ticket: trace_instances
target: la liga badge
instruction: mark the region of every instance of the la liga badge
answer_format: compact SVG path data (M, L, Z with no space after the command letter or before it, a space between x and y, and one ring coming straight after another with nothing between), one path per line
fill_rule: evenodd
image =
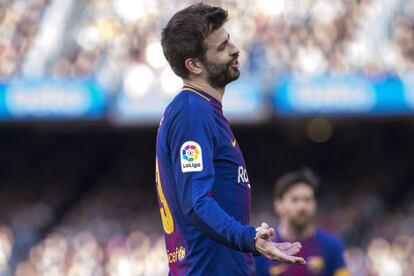
M202 155L202 151L201 147L197 142L191 141L185 141L181 147L180 151L181 169L183 173L188 172L196 172L201 171L203 170Z

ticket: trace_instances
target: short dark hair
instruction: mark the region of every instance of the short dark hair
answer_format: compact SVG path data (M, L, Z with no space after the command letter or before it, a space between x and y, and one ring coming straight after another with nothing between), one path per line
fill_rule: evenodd
M203 60L206 50L202 42L214 31L221 27L228 19L228 13L220 7L210 6L203 3L199 3L190 6L175 13L161 33L161 43L164 54L172 69L180 78L187 78L189 74L184 62L188 58L199 58Z
M313 189L314 193L316 193L320 182L319 178L314 174L312 170L307 167L300 170L287 173L280 177L276 182L274 186L274 199L281 199L291 188L299 183L303 183L307 185Z

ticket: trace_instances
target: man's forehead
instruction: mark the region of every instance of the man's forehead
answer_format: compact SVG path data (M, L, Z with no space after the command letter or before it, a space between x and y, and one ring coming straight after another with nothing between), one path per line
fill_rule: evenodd
M219 28L211 33L205 40L206 44L209 45L214 46L218 46L226 40L228 36L228 33L224 27L223 26Z
M286 191L286 194L290 194L305 193L313 194L313 190L307 183L301 182L297 182L299 183L296 183L292 186Z

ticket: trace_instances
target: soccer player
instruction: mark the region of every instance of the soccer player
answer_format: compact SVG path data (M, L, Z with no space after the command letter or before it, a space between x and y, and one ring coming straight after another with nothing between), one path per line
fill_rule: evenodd
M301 241L303 247L299 255L305 259L307 264L306 266L294 266L274 261L261 257L255 257L257 276L277 275L292 276L310 275L339 276L345 276L350 275L345 266L343 255L343 247L340 241L331 234L316 227L314 221L316 214L316 205L315 193L319 182L316 176L308 169L288 173L280 178L276 183L274 189L274 210L280 219L280 223L276 230L275 240L281 242L295 240Z
M272 243L274 229L261 227L255 228L249 224L251 193L251 188L243 155L226 119L223 114L221 101L227 84L239 78L239 51L232 42L224 26L228 16L226 11L219 7L215 7L199 3L186 8L176 13L163 30L161 42L165 56L174 72L183 79L184 87L166 108L158 130L156 148L156 184L170 270L169 275L252 275L254 271L254 262L252 254L261 254L271 259L289 263L304 264L304 259L294 256L301 248L300 243Z

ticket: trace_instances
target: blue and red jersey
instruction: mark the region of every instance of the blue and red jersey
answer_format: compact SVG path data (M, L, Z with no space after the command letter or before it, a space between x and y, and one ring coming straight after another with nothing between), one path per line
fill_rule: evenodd
M296 255L304 258L307 263L305 266L299 265L291 265L272 261L262 256L255 257L256 269L256 276L273 276L277 275L286 276L348 276L350 275L345 266L343 254L344 249L340 240L328 233L319 229L316 229L315 233L309 238L301 242L302 246L301 251ZM276 228L275 242L285 242L285 240L280 233Z
M245 161L227 120L223 115L222 106L218 100L201 90L185 85L182 90L166 108L158 130L156 148L156 184L170 270L169 275L252 275L254 271L254 261L251 253L256 253L254 241L256 231L249 223L251 199L250 183L247 174Z

